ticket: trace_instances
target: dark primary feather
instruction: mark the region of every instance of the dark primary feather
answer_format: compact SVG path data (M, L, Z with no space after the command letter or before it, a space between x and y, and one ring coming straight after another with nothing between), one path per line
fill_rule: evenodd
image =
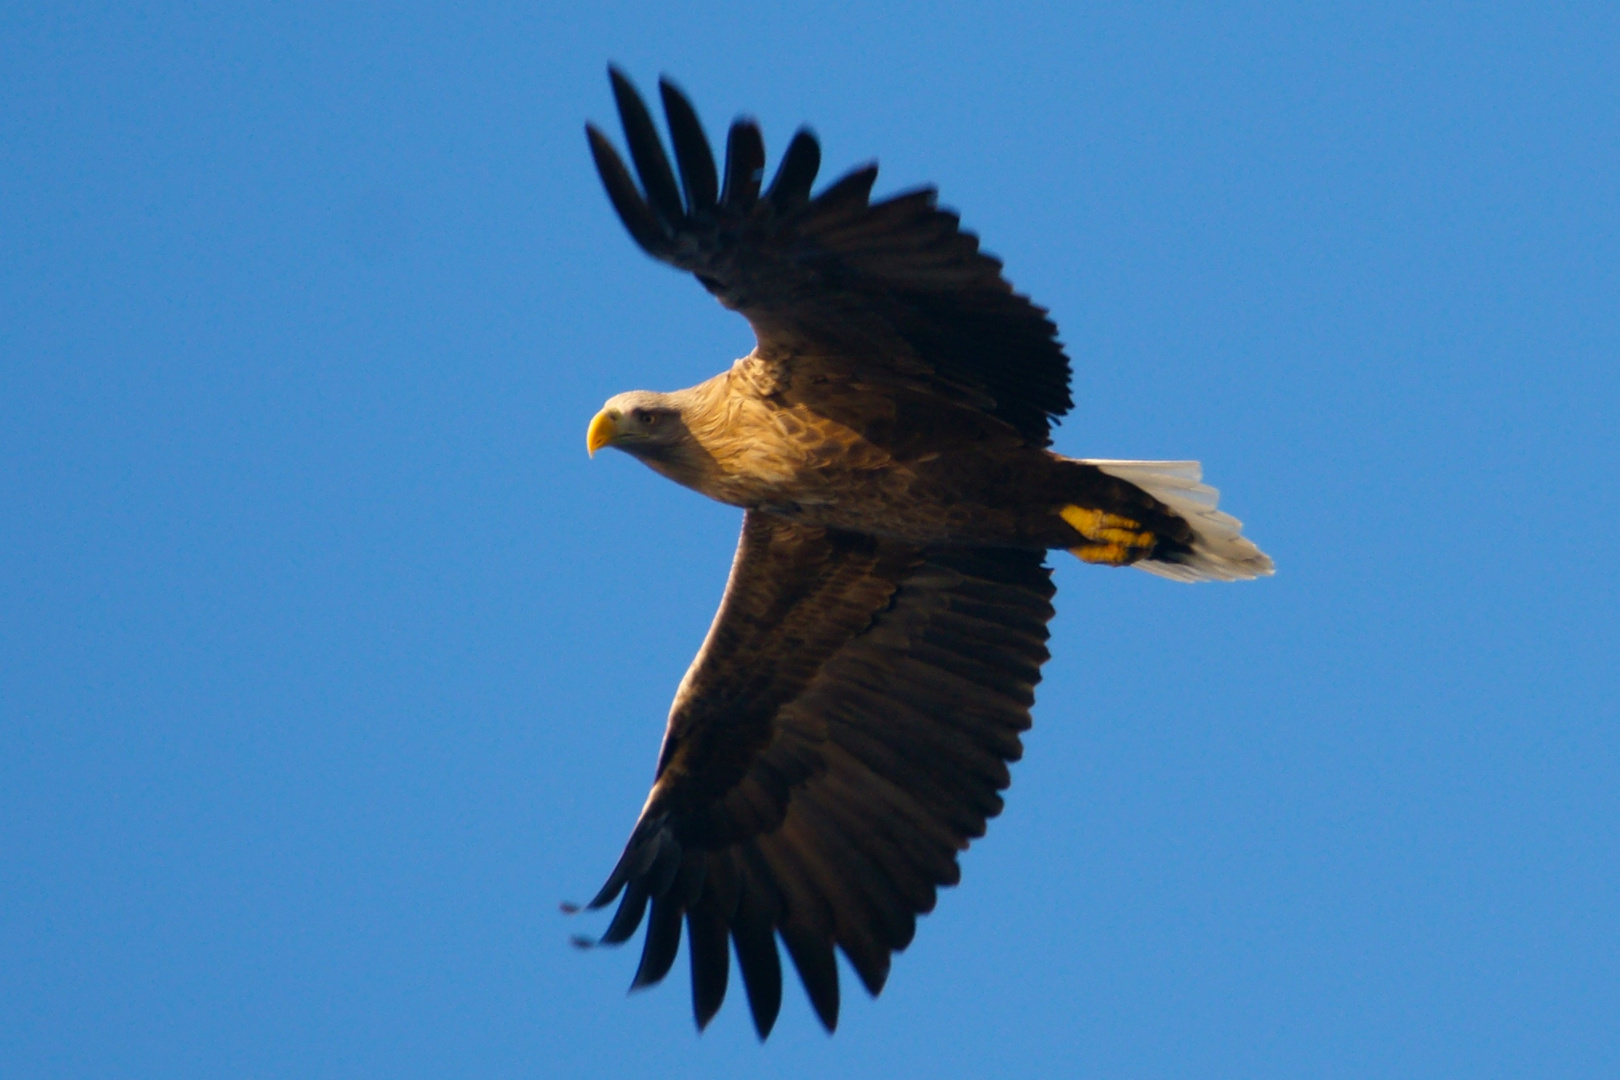
M781 995L780 937L823 1024L835 1028L840 1003L835 948L844 952L871 994L882 990L892 953L911 943L917 915L932 910L937 888L958 880L957 855L1000 809L1008 761L1017 759L1045 649L1052 586L1040 552L963 548L929 549L804 526L750 511L721 609L672 709L657 781L623 855L592 907L621 901L602 942L623 942L644 919L649 928L634 986L656 983L672 966L683 916L691 954L694 1014L700 1027L712 1018L727 990L730 938L760 1037L775 1022Z
M633 989L652 985L662 980L668 972L676 956L680 940L681 921L683 913L677 898L661 897L652 902L642 957L632 984Z
M642 100L622 73L610 67L610 80L631 156L653 212L666 225L676 225L685 219L681 197L654 124Z
M586 124L587 135L592 154L612 204L629 232L639 245L650 252L662 250L668 245L663 228L644 201L620 159L605 136L594 125Z
M673 171L647 110L626 78L615 69L610 74L632 159L642 183L639 191L608 142L592 127L591 148L611 201L633 239L651 255L694 274L726 304L747 316L759 337L762 354L809 357L797 362L847 367L869 379L926 380L951 401L977 404L1037 445L1048 445L1050 421L1071 409L1069 364L1045 311L1011 290L996 259L980 251L976 236L960 229L957 215L939 208L932 188L869 202L876 166L859 169L812 198L821 153L813 134L802 129L792 139L765 198L758 198L766 157L757 124L740 120L730 129L722 192L713 208L707 199L714 165L694 109L667 79L660 87L687 196L684 209Z
M716 903L695 905L687 914L694 1017L700 1030L705 1027L718 1011L726 994L729 972L727 924L723 911Z
M660 79L660 91L686 196L688 213L694 217L714 210L718 200L718 181L712 152L699 120L686 97L667 79Z
M763 181L765 154L763 139L757 124L750 120L739 120L733 123L728 133L725 180L721 203L725 209L734 213L745 213L753 208Z
M790 143L766 196L778 216L784 217L809 202L811 188L820 166L820 151L818 142L808 129L799 129Z

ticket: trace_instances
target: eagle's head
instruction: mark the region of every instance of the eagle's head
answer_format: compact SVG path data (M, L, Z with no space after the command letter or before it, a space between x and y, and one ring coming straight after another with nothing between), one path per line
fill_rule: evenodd
M590 455L605 447L620 449L644 460L669 456L690 440L690 433L682 417L680 405L673 395L649 391L630 391L610 398L592 420L587 431L587 448Z
M719 471L715 460L694 435L690 421L691 410L697 409L691 389L668 394L650 391L632 391L611 397L592 420L587 431L587 449L592 454L605 447L612 447L628 453L664 476L695 490L714 496L712 483Z

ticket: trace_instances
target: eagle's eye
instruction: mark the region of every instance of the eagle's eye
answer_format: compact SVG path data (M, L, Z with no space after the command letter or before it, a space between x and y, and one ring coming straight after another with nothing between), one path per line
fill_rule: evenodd
M635 411L635 419L641 425L650 427L654 425L657 419L656 415L645 409L641 409Z

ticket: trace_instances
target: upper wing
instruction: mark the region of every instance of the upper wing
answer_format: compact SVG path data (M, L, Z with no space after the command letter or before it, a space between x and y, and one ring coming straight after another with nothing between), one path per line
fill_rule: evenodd
M708 143L691 104L666 79L659 82L681 179L680 187L647 109L624 75L610 68L612 85L643 194L603 133L587 124L590 147L611 201L636 242L651 255L695 274L721 301L749 318L766 359L805 358L874 380L897 379L977 406L1011 425L1036 445L1048 445L1050 420L1070 410L1070 367L1045 311L1011 290L998 260L981 252L975 235L960 230L958 215L938 208L932 187L870 203L876 165L859 168L811 199L821 154L815 137L805 128L796 133L769 188L760 195L765 158L762 138L755 122L740 118L729 131L723 187Z
M781 972L775 937L781 935L824 1025L836 1026L839 990L833 946L841 948L874 996L885 982L891 954L911 942L917 914L932 910L937 886L958 881L956 856L1001 808L1009 761L1018 759L1045 648L1053 587L1041 552L967 548L927 549L805 526L749 511L726 593L710 633L676 696L651 794L617 867L590 906L600 907L625 894L601 941L618 944L633 934L651 904L651 917L634 987L658 982L673 964L685 918L692 966L694 1009L700 1028L719 1010L729 978L728 938L734 944L757 1030L768 1035L780 1004Z

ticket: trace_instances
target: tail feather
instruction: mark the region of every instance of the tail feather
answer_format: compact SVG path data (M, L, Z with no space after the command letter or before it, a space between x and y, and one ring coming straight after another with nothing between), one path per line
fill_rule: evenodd
M1138 461L1087 459L1082 462L1143 489L1185 520L1195 532L1190 548L1162 553L1130 564L1162 577L1185 582L1246 580L1274 573L1273 561L1241 534L1241 521L1217 509L1219 491L1201 482L1201 465L1195 461Z

